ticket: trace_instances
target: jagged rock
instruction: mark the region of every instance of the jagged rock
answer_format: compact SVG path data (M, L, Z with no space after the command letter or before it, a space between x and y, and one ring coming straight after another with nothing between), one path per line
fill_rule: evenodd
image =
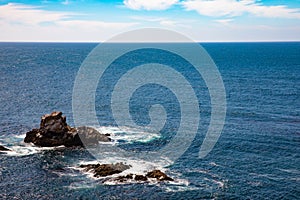
M112 180L120 182L125 182L129 180L132 180L133 178L133 174L129 174L125 176L120 176Z
M45 133L62 133L67 132L72 130L72 128L71 127L67 125L65 116L62 116L62 112L58 112L56 111L49 114L47 114L41 117L40 129L43 129Z
M173 179L169 177L164 173L159 170L154 170L150 172L149 172L145 175L139 175L129 174L125 176L121 176L111 179L114 181L121 182L119 183L128 182L131 180L134 180L140 182L146 182L150 179L147 178L153 178L160 182L161 181L174 181Z
M147 177L146 177L143 175L135 175L135 180L138 181L147 181L148 180Z
M126 165L121 162L122 163L110 164L94 164L80 165L81 168L85 168L85 171L88 171L94 173L94 176L97 177L103 177L115 174L120 173L130 168L131 167L130 165Z
M85 171L90 172L94 174L94 177L104 177L120 173L130 168L132 166L124 164L121 162L122 163L110 164L91 164L81 165L78 167L83 168L84 168ZM145 175L137 174L129 174L116 177L107 179L108 180L110 180L122 183L124 182L128 182L132 180L140 182L147 182L149 178L153 178L160 182L161 181L174 181L173 179L169 177L164 173L159 170L154 170L149 172Z
M11 150L5 147L0 145L0 151L11 151Z
M152 171L147 173L146 176L146 177L151 178L155 178L159 181L173 181L173 179L169 177L164 173L159 170L154 170Z
M73 128L69 126L66 122L66 117L62 116L62 112L52 112L51 114L47 114L41 117L40 129L34 129L26 133L26 136L24 140L25 143L32 143L38 146L45 147L50 147L59 146L63 145L67 147L79 146L83 147L87 145L96 145L99 141L106 142L112 140L107 136L98 132L98 131L90 127L84 127Z

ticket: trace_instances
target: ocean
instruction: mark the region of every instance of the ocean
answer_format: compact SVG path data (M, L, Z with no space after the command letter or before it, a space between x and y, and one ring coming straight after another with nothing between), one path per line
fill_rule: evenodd
M89 151L78 148L40 148L23 142L25 133L34 128L38 128L41 116L52 111L62 111L71 126L75 126L72 105L73 91L76 77L83 61L97 44L91 43L0 43L0 144L12 150L8 153L0 153L0 199L299 199L300 195L300 42L264 42L259 43L205 43L201 44L215 62L223 81L226 95L226 117L224 126L219 139L207 156L199 159L199 150L209 126L212 111L209 91L201 76L194 78L195 72L189 67L185 67L182 60L155 49L147 49L130 53L116 60L107 76L100 80L97 86L95 96L95 110L99 124L95 127L103 132L113 134L114 145L130 152L142 151L147 152L156 151L171 142L180 125L182 115L180 104L172 90L154 83L140 88L133 93L130 102L130 114L135 122L141 126L147 125L151 120L149 112L152 105L162 104L167 114L166 123L160 132L140 132L128 126L121 131L116 128L116 122L111 111L110 102L112 87L132 65L142 65L154 58L165 65L172 65L186 77L195 91L200 103L199 112L201 120L196 136L187 149L175 162L168 165L146 161L126 158L133 167L131 171L135 173L151 167L164 169L168 175L174 178L175 182L145 183L107 183L100 179L96 179L78 169L79 164L95 161L95 157ZM115 155L104 152L101 162L111 162L116 160ZM113 52L119 48L118 43L111 46ZM105 57L112 52L107 51Z

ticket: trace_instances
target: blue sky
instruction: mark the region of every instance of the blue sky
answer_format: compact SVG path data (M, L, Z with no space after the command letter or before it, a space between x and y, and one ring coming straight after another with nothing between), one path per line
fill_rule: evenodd
M104 41L119 33L140 28L153 27L170 29L182 33L196 41L300 41L300 0L293 0L289 1L279 0L118 0L114 1L108 0L35 0L14 1L0 0L0 41L26 41L97 42Z

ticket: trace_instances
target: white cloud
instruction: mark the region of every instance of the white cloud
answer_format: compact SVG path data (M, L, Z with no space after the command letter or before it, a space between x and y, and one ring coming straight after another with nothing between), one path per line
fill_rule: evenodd
M179 24L175 21L171 20L163 20L159 22L161 23L160 24L163 26L169 27L176 26Z
M75 20L71 18L79 15L74 13L64 12L45 11L38 7L21 4L13 4L9 4L0 6L0 41L100 41L109 38L119 32L124 31L138 24L137 23L129 22L128 23L122 22L110 22L91 20Z
M21 4L17 4L9 3L10 4L0 6L0 21L4 21L10 23L16 23L23 24L32 25L44 22L54 22L60 20L66 19L72 16L72 13L54 12L41 10L39 7L29 6Z
M195 21L193 20L175 20L168 18L161 17L147 16L131 16L130 18L134 20L141 21L143 21L143 24L148 23L146 24L150 26L161 25L158 27L171 28L177 27L184 28L190 27L189 24Z
M233 21L233 19L217 19L219 20L214 20L214 21L224 25L228 25L229 23Z
M164 20L166 20L166 18L159 17L145 16L131 16L130 18L134 20L142 21L151 22L158 22Z
M258 1L254 0L186 0L181 3L186 10L194 10L198 12L198 13L202 15L214 17L227 16L238 16L242 15L246 13L256 16L260 17L275 18L291 18L300 19L300 9L293 9L283 5L271 6L267 6L262 4Z
M123 2L125 6L131 9L138 10L164 10L169 8L173 5L179 2L177 1L179 0L124 0Z

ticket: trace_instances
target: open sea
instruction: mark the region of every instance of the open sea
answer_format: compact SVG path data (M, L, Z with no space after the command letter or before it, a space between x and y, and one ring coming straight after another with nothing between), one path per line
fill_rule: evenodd
M0 144L12 150L8 153L0 153L0 199L300 199L300 42L279 42L277 43L205 43L201 44L214 61L219 70L224 83L227 105L225 124L221 135L212 151L204 158L198 158L199 150L209 126L211 114L210 96L204 81L200 78L193 78L195 73L189 66L185 68L182 60L159 50L149 49L130 53L119 58L112 64L109 75L99 81L95 96L95 109L99 124L96 128L103 132L112 134L113 144L127 151L154 151L169 143L178 130L181 114L180 105L172 91L157 84L149 84L133 93L130 103L130 113L134 121L141 126L150 123L149 110L152 105L160 104L164 107L167 114L166 124L159 133L141 132L129 127L119 131L111 113L110 100L111 84L116 82L126 70L131 69L132 62L138 65L150 62L153 58L166 65L172 65L188 78L199 100L201 121L195 138L185 153L173 163L167 166L147 161L127 160L132 166L131 172L135 173L154 168L163 169L175 182L147 183L108 183L94 178L78 169L79 164L96 161L87 150L76 148L39 148L23 142L26 131L39 127L40 116L57 110L62 111L71 127L75 125L72 107L72 97L75 78L83 61L97 44L73 43L0 43ZM107 152L100 163L118 160ZM119 48L118 44L113 44L111 51ZM112 52L107 51L107 57Z

